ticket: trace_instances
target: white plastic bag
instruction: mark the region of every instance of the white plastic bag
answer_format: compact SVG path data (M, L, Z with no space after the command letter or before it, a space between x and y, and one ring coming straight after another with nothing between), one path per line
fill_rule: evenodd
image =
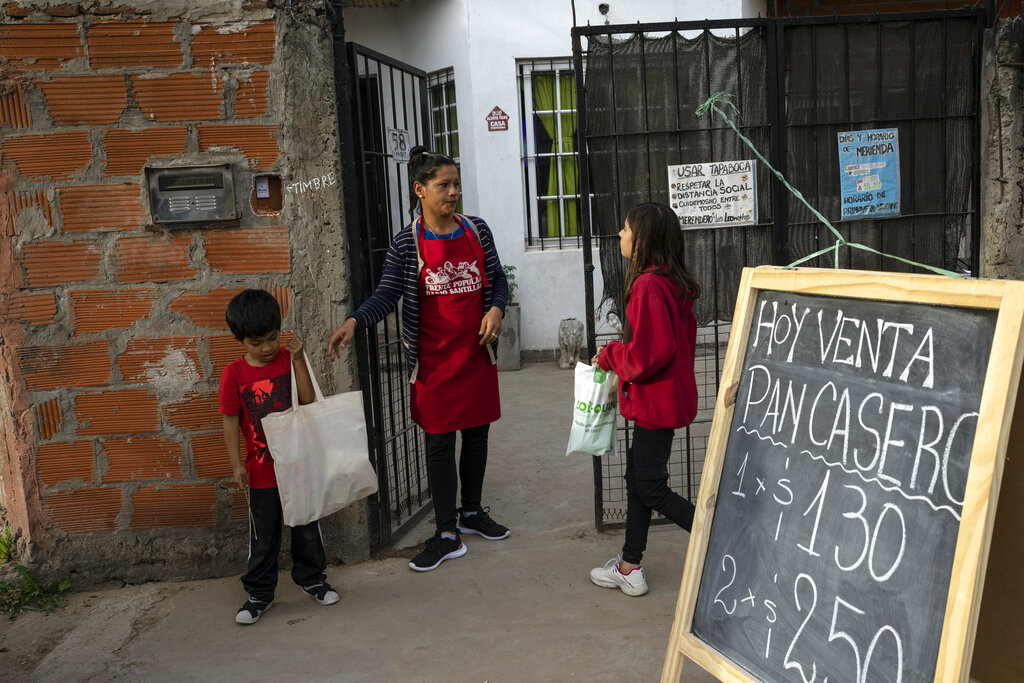
M378 491L377 476L369 460L365 421L361 392L357 391L324 397L306 358L303 353L315 392L316 402L299 406L294 367L291 374L292 408L263 417L262 424L273 461L282 505L284 524L295 527L315 521Z
M575 369L575 394L572 425L566 453L579 452L600 455L614 451L615 441L617 405L617 376L612 372L606 372L600 368L577 362Z

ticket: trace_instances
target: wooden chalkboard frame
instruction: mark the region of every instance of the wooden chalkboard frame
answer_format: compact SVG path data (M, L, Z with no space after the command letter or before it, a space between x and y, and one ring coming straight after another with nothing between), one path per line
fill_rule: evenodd
M714 516L714 510L734 409L734 396L742 370L758 293L763 290L870 300L996 310L998 314L984 384L949 588L936 670L935 681L967 681L970 668L998 498L1024 354L1021 337L1024 320L1024 282L962 279L940 276L823 269L790 269L763 267L743 270L706 456L697 507L661 681L665 683L679 683L683 661L688 657L721 681L755 681L748 672L696 636L691 629Z

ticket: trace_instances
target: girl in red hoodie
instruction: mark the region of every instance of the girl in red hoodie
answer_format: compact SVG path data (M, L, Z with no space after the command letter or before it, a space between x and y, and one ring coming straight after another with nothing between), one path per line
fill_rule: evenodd
M701 289L685 266L683 237L677 217L668 206L658 203L642 203L631 209L619 234L621 254L629 260L625 288L626 315L622 342L614 341L599 349L592 362L619 375L618 399L622 416L634 422L633 442L626 455L627 512L625 538L621 556L591 571L591 581L600 587L619 588L627 595L640 596L649 591L641 563L653 509L689 532L694 516L694 505L668 487L668 461L676 429L689 425L697 413L697 394L694 367L696 320L691 308Z

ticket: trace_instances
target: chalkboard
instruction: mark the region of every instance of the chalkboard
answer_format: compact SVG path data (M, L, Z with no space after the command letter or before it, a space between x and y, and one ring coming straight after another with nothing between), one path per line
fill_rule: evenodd
M788 274L793 289L753 288L739 305L742 346L729 349L734 369L728 380L736 398L727 423L716 413L724 442L717 457L709 444L710 480L706 471L700 497L707 514L698 516L687 562L690 580L685 575L673 637L699 644L739 675L765 681L918 683L937 679L953 584L960 582L966 535L979 548L992 516L982 514L980 527L967 490L980 473L974 459L992 353L1010 349L1014 392L1020 369L1019 335L1021 311L1017 308L1012 344L995 346L1001 298L982 307L972 295L960 306L954 293L908 300L870 280L867 294L888 300L857 295L858 275L829 275L848 286L827 288ZM886 276L890 282L910 277L914 287L926 289L919 276ZM994 458L988 458L988 472L979 478L991 488ZM985 561L976 547L972 575ZM965 513L973 514L968 529L961 528ZM967 604L976 585L967 585Z

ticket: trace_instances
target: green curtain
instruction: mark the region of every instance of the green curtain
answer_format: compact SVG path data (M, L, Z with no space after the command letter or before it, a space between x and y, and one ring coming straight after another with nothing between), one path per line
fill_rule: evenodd
M547 110L547 113L538 113L534 116L552 141L552 152L560 152L571 156L553 158L549 167L546 195L558 196L560 172L562 179L562 190L564 195L575 195L578 191L577 164L575 153L576 110L574 75L563 71L558 82L558 93L562 110L560 136L553 111L559 102L556 98L555 72L541 73L534 72L532 82L534 110ZM577 200L566 200L564 204L566 236L578 236ZM559 202L548 201L546 206L547 228L545 237L559 237ZM538 153L549 151L537 149Z

